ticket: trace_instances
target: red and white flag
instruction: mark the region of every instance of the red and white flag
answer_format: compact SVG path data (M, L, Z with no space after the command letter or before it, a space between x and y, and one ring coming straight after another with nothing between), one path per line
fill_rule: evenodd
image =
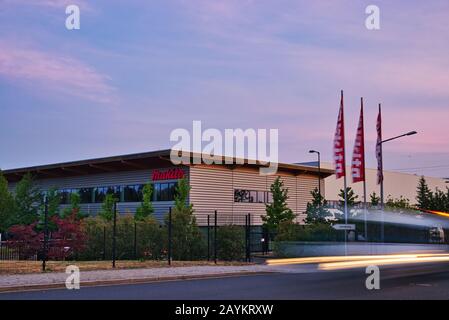
M377 134L376 152L376 156L378 163L377 178L377 182L379 185L383 181L382 156L382 143L381 145L382 139L382 123L381 110L381 106L379 103L379 112L377 120L377 126L376 124Z
M334 158L335 170L336 178L338 179L342 177L345 177L346 173L345 156L345 140L344 117L344 110L343 95L343 91L341 91L341 98L340 107L337 124L334 140Z
M363 98L361 101L361 109L359 122L356 137L353 153L351 168L352 174L352 180L354 184L360 182L365 181L365 154L364 131L364 126L363 103Z

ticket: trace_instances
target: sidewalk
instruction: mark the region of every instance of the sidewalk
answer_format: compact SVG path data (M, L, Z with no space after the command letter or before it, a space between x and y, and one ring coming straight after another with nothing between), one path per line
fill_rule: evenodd
M192 279L218 277L237 275L257 274L261 273L276 272L277 268L264 265L250 265L246 266L205 266L183 267L152 268L140 269L122 269L112 270L80 271L80 287L88 285L99 285L114 284L137 283L167 280ZM0 292L33 289L61 288L65 288L65 282L68 275L60 272L50 273L25 274L17 275L4 275L0 276Z

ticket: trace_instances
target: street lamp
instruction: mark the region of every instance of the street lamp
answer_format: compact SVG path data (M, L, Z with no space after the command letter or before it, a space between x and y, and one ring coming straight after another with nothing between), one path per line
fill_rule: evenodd
M382 141L378 143L379 147L380 155L380 165L381 177L382 177L380 185L381 201L381 210L382 208L381 214L382 218L381 219L381 241L384 242L384 216L383 218L384 212L384 185L383 164L383 150L382 145L386 142L387 142L398 139L403 137L415 135L419 132L416 131L410 131L410 132L391 138Z
M419 132L416 131L410 131L410 132L391 138L384 140L379 143L380 145L380 156L382 165L381 168L382 179L381 180L381 207L383 210L384 206L384 190L383 167L383 151L382 144L383 144L390 141L398 139L403 137L415 135Z
M318 180L319 184L318 185L318 190L321 197L321 165L320 156L320 152L315 150L310 150L309 153L316 153L318 157Z

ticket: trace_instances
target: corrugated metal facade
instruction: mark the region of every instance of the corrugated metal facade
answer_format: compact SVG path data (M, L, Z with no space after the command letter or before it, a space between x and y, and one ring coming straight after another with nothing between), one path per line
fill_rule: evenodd
M250 213L252 217L252 224L258 225L262 224L261 216L265 214L266 207L264 203L248 203L234 202L234 190L239 189L259 191L270 191L270 187L278 175L282 177L285 186L289 191L288 205L298 217L297 222L303 222L307 203L311 200L311 191L318 186L318 177L311 174L304 174L296 175L291 173L279 171L277 175L271 176L263 176L259 174L258 168L235 167L220 165L206 165L202 164L182 168L191 185L189 200L193 204L199 225L205 225L207 215L212 215L216 209L219 216L219 224L245 224L244 215ZM38 187L44 191L54 187L60 189L99 187L145 184L151 182L152 170L144 170L124 171L37 180ZM170 206L173 206L173 201L154 201L153 205L156 218L162 221ZM119 202L118 209L121 214L134 213L140 202ZM95 216L101 209L101 203L81 204L82 211ZM9 188L14 189L16 183L11 183ZM177 180L164 180L165 183ZM322 189L324 194L324 183L322 183ZM164 171L172 168L159 169Z
M152 182L151 179L153 170L137 170L131 171L112 172L100 174L85 175L59 178L42 179L36 181L37 187L44 191L54 187L59 189L80 188L116 186L118 185L122 186L129 185L144 184ZM168 208L173 205L173 201L155 201L153 204L155 217L162 221L164 215L168 212ZM120 202L117 206L120 214L135 213L136 208L140 205L140 202ZM88 204L81 204L81 208L86 214L95 215L101 210L102 203L90 203ZM15 185L13 182L10 186L11 191L15 188ZM183 168L186 175L188 175L188 167ZM171 182L177 180L165 180L162 182ZM162 168L161 172L172 168ZM62 209L66 205L61 205Z
M312 198L310 193L314 188L318 187L318 180L317 176L304 174L300 175L295 175L288 173L278 172L278 174L273 176L265 176L259 175L258 169L244 168L238 168L232 169L228 167L213 165L195 165L190 168L190 184L192 188L190 194L190 200L194 205L195 211L197 215L212 215L216 209L220 215L224 215L228 221L220 220L224 223L241 223L243 215L251 213L254 224L262 224L261 216L265 214L265 203L246 203L234 202L234 189L241 189L259 191L269 191L271 185L278 175L284 182L284 186L289 189L289 194L288 205L298 216L298 222L302 222L305 217L305 212L307 204ZM322 182L323 191L324 193L324 186Z

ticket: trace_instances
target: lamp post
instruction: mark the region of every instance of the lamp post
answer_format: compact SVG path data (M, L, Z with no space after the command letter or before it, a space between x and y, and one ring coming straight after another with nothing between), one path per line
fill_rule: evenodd
M310 150L309 153L316 153L318 157L318 189L320 195L321 197L321 167L320 152L315 150Z
M379 143L380 147L380 158L381 164L380 168L382 177L380 185L381 201L381 210L382 208L381 216L382 214L381 223L382 223L381 228L381 241L384 242L384 215L383 211L384 207L384 185L383 164L383 149L382 147L384 143L404 137L409 136L415 135L419 132L415 131L410 131L410 132L397 136L384 140L383 140Z

